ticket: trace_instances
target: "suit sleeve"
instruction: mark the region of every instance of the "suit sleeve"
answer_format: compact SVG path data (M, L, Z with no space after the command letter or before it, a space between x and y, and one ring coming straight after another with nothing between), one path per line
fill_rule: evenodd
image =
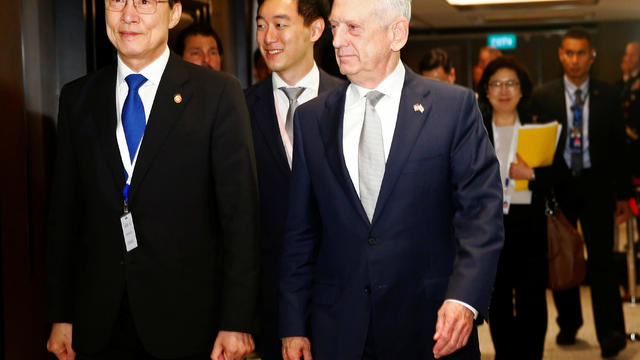
M52 187L50 212L48 222L48 232L46 257L47 275L46 289L47 293L47 310L48 320L52 322L64 322L73 323L74 306L73 302L74 290L73 259L74 244L79 234L79 225L83 221L79 218L82 213L77 189L75 187L79 178L73 148L70 123L73 119L73 114L71 101L77 98L68 85L63 88L60 96L57 133L57 153Z
M483 125L482 118L476 103L474 94L469 92L465 98L454 130L452 146L450 150L452 193L454 211L452 223L454 236L457 243L457 252L453 271L450 280L446 298L462 301L470 305L486 318L490 296L492 291L499 256L504 240L502 205L502 189L500 181L498 162Z
M279 312L280 316L279 327L279 337L308 336L305 332L311 296L313 271L315 263L314 251L321 235L321 221L312 187L305 156L303 134L301 128L299 115L303 113L303 108L298 108L295 114L293 158L292 171L290 186L289 213L287 222L282 254L279 297Z
M626 200L632 197L632 160L629 156L626 146L624 116L623 118L622 110L618 103L618 99L614 87L608 87L609 96L607 102L609 110L607 112L610 117L610 127L609 142L612 149L610 153L614 164L613 169L615 173L613 180L613 189L617 200Z
M230 331L255 332L257 327L257 303L259 284L259 240L258 195L254 153L248 112L240 85L234 80L228 80L220 99L211 141L211 154L216 203L218 218L211 220L220 223L222 235L222 260L223 264L220 314L221 318L220 329Z

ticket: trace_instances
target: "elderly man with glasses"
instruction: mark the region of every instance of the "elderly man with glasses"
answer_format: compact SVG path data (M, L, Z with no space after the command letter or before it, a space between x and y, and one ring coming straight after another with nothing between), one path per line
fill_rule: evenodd
M65 85L60 96L56 171L53 184L47 260L48 272L48 314L53 325L47 348L60 359L241 359L254 348L251 332L255 331L259 264L256 172L248 113L239 83L228 75L185 62L167 49L168 33L180 20L181 4L176 1L144 0L105 0L106 33L119 54L117 63Z

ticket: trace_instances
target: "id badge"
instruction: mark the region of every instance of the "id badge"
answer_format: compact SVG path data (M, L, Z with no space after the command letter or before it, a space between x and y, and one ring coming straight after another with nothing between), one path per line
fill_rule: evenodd
M575 152L579 152L582 151L582 136L579 131L580 130L572 129L570 133L570 137L569 142L571 151Z
M503 197L503 214L508 216L510 205L511 196L507 194L506 193Z
M137 248L138 244L136 236L133 222L131 213L126 213L120 217L124 238L125 244L127 252L129 252L134 249Z

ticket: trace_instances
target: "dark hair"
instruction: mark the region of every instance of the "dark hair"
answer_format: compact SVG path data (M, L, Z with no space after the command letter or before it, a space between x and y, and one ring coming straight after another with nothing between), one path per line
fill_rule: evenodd
M489 79L499 70L505 68L513 70L517 75L520 85L520 89L522 96L517 107L520 114L526 113L526 106L531 95L533 87L533 85L526 69L512 57L506 56L502 56L490 62L485 69L478 86L478 99L479 103L486 107L491 108L489 100L487 96Z
M223 54L223 49L220 37L210 25L206 24L193 24L181 31L175 43L174 50L178 55L182 56L185 49L186 39L191 36L197 35L210 36L215 39L220 56L224 55Z
M319 18L326 19L328 15L329 11L329 5L327 0L297 0L297 6L298 14L303 17L304 23L305 26L309 26L312 22ZM261 7L265 0L258 0L258 7Z
M453 66L452 62L445 51L440 48L435 48L426 52L419 64L419 70L420 72L433 70L441 66L445 72L445 73L449 74Z
M591 39L590 35L586 29L581 27L571 27L562 37L561 43L562 42L567 38L574 39L583 39L587 41L590 47L591 47Z

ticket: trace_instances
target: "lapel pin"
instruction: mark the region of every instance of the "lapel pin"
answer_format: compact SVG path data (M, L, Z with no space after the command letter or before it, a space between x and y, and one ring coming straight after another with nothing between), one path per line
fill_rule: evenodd
M173 99L175 103L179 104L180 103L181 103L183 99L182 98L181 94L177 93L179 94L175 94Z
M417 104L413 105L413 108L414 112L418 112L418 110L421 114L422 113L424 112L424 108L422 104Z

